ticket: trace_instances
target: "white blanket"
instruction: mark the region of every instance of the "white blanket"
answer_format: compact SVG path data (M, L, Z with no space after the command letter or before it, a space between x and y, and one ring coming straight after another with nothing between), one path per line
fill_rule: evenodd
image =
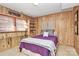
M35 38L24 38L26 39L22 39L21 42L24 42L33 44L44 47L45 48L51 51L52 53L53 51L53 55L55 55L54 51L56 48L54 42L50 40L41 39Z

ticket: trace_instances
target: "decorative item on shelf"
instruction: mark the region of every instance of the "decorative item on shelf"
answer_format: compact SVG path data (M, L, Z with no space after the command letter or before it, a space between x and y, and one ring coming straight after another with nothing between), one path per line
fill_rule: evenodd
M79 22L78 17L78 9L75 13L75 25L74 23L75 27L75 34L78 35L78 20Z
M8 12L11 16L12 15L20 17L22 16L17 12L13 10L9 10Z

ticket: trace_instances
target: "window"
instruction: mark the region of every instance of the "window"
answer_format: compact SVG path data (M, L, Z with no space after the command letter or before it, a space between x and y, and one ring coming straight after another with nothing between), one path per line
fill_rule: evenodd
M8 16L4 16L0 15L0 32L5 32L18 31L25 31L27 28L27 24L25 20L18 19L11 17ZM15 20L16 20L16 21L15 22Z
M14 28L14 21L12 17L9 17L0 15L0 32L6 32L11 31L15 31Z
M20 19L16 19L16 30L19 31L25 31L27 29L27 25L26 21Z

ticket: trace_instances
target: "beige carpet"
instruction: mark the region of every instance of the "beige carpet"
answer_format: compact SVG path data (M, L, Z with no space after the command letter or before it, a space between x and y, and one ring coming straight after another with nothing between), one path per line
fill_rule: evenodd
M78 55L75 49L72 47L64 45L59 45L59 47L58 47L56 55L59 56L78 56Z
M6 51L0 53L0 56L41 56L39 54L31 52L32 51L26 50L26 52L23 48L23 50L20 54L18 47L16 47L11 49L10 49ZM60 45L57 50L56 56L77 56L77 54L74 48L69 46Z
M18 47L16 47L11 49L10 49L0 53L0 56L25 56L25 54L24 53L20 53Z

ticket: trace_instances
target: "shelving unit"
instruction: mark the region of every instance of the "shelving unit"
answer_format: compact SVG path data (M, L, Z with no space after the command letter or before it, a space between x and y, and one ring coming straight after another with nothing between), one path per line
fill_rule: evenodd
M38 24L38 20L37 19L33 19L31 20L30 21L30 36L32 37L36 35L37 34Z

